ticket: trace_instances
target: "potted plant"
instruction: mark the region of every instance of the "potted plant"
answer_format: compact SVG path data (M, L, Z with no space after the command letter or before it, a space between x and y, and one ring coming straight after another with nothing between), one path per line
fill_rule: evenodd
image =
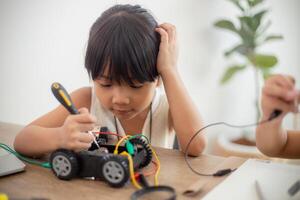
M278 61L276 56L259 52L259 48L270 41L279 40L283 38L281 35L267 34L267 31L271 24L270 19L263 24L263 17L270 11L267 9L262 7L263 0L228 0L231 2L238 8L241 14L237 18L238 24L235 24L231 21L227 19L222 19L215 22L214 26L229 31L238 37L239 37L240 41L224 53L225 57L229 57L233 55L237 55L241 58L242 62L229 65L221 78L221 84L227 83L239 72L249 67L255 71L255 80L253 80L253 84L255 84L255 93L256 121L258 121L260 117L259 101L260 85L260 77L266 78L270 75L271 71L276 65ZM234 142L240 144L254 146L255 142L247 139L245 137L236 139Z

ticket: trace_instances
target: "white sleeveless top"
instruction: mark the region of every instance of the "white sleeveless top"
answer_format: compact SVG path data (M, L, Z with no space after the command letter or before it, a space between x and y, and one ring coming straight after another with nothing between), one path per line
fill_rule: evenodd
M151 141L151 145L159 147L168 148L172 148L173 146L175 135L174 130L169 128L170 127L168 122L169 112L169 106L165 94L158 88L155 93L154 97L152 101L152 122ZM116 128L118 128L118 132L120 136L125 136L124 130L121 124L117 118L117 127L115 125L114 117L113 113L108 110L102 106L96 95L94 91L94 87L92 87L91 105L90 110L91 114L97 118L96 125L99 131L100 127L106 126L109 130L111 132L117 133ZM142 133L144 135L150 140L150 112L148 112L146 119L143 126ZM118 140L116 136L109 135L109 144L115 144Z

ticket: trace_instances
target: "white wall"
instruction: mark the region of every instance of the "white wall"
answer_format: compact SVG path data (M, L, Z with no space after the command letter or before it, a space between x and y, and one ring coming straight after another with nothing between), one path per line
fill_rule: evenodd
M51 82L59 81L70 91L90 84L84 68L84 58L89 28L99 15L106 9L116 3L137 3L151 10L160 22L171 22L177 26L179 37L180 50L179 67L186 85L207 123L223 120L237 124L242 124L255 121L253 72L249 69L236 76L227 86L219 86L219 80L225 67L230 61L223 58L223 51L234 44L238 39L231 34L213 27L214 20L225 17L232 18L239 12L232 4L224 0L191 0L181 1L177 0L125 1L92 0L88 1L54 0L28 0L24 1L10 0L0 0L0 89L1 93L0 108L0 121L25 124L29 122L58 105L50 91ZM300 1L296 0L283 1L275 0L269 0L265 4L273 10L267 17L273 21L270 32L281 33L285 37L284 41L273 43L263 48L264 52L270 52L278 55L280 62L276 70L277 72L291 74L300 80L300 42L299 15ZM225 128L218 128L210 130L210 138L216 134Z

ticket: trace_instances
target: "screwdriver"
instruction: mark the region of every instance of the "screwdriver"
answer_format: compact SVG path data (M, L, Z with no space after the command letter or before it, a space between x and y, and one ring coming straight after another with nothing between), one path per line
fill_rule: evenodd
M79 114L78 110L77 110L72 101L71 98L68 93L65 89L60 83L56 82L52 84L51 88L52 92L58 101L72 114Z
M71 97L70 96L66 90L60 83L56 82L52 84L51 87L52 92L58 101L72 114L79 114L79 112L72 101ZM92 135L94 139L94 142L99 149L100 149L100 147L96 140L96 138L94 134L92 132L88 131L88 133Z

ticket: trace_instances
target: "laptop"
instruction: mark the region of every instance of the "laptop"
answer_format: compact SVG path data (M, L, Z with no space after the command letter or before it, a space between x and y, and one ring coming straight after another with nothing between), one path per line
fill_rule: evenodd
M20 160L13 154L1 148L0 149L0 177L20 172L25 171L25 164Z

